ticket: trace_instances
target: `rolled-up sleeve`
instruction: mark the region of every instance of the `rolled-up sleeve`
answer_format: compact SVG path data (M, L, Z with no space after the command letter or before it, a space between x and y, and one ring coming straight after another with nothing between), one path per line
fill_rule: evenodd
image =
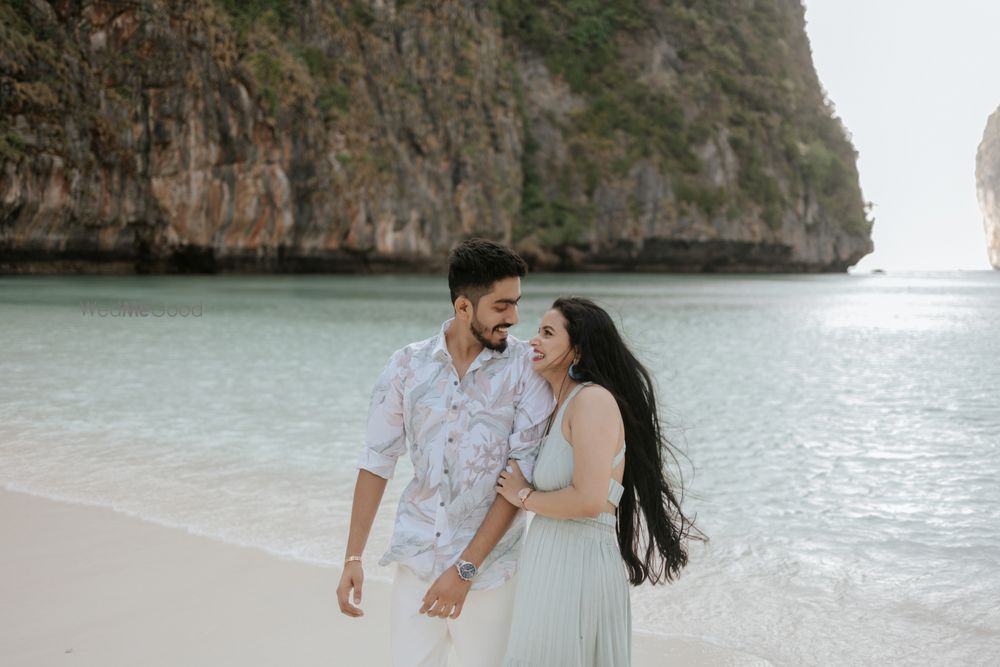
M365 442L365 447L357 461L357 468L367 470L385 479L392 479L398 458L406 452L406 437L403 418L403 394L402 379L405 368L401 367L402 349L392 356L376 382L372 394L369 410Z
M515 408L513 428L509 440L510 458L518 460L520 468L528 481L533 484L533 471L539 448L549 418L554 407L554 402L549 384L532 369L529 355L525 355L524 365L519 384L520 390L515 398Z

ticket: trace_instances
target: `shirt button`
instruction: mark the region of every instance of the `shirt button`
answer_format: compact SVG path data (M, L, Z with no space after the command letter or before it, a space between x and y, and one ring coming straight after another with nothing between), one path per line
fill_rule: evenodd
M446 473L447 475L449 471L446 467L444 470L445 475Z
M442 502L440 502L440 506L443 507L445 506L445 504L442 500Z
M457 386L459 384L458 381L453 381L453 385Z
M441 533L440 532L436 532L436 537L440 537Z
M451 437L449 437L448 440L448 442L453 442L453 438Z
M458 404L454 404L451 406L453 410L456 410L458 406L456 405Z

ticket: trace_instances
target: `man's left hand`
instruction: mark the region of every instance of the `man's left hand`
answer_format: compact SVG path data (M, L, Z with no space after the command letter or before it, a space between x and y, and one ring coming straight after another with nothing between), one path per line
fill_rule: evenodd
M448 618L454 619L459 617L467 595L471 587L471 582L461 578L453 566L447 569L432 585L424 597L419 613L433 617Z

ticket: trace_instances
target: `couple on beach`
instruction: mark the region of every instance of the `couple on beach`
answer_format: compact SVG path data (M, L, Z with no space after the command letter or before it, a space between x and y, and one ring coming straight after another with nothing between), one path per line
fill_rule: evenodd
M669 581L687 564L686 543L695 529L681 510L678 491L663 470L668 446L661 432L651 378L623 341L609 315L592 301L574 297L557 299L528 343L507 334L516 323L525 263L513 250L493 242L474 238L455 247L449 259L449 285L454 314L434 336L394 352L373 390L364 451L360 456L343 574L337 592L341 612L357 618L364 579L362 555L387 482L408 445L415 474L401 496L390 546L379 564L397 563L391 598L390 642L393 666L445 666L452 647L463 666L613 667L631 664L631 616L628 586ZM526 512L536 514L525 538Z

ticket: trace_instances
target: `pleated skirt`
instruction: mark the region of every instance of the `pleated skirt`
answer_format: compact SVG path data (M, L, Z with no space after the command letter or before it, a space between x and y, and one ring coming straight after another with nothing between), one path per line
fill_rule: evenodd
M623 667L631 664L631 613L627 575L617 542L614 515L603 513L594 519L559 520L536 515L532 521L520 556L511 630L503 667Z

